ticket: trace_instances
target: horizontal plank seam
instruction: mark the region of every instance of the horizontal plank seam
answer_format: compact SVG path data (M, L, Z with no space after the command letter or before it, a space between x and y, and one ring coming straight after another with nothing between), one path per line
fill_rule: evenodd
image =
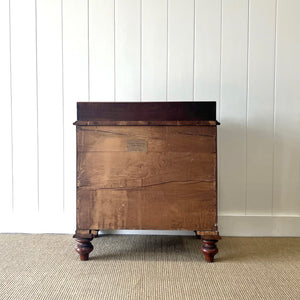
M88 190L96 191L97 190L127 190L138 189L147 187L156 186L164 184L175 183L194 184L205 182L209 183L210 182L214 182L217 180L204 180L196 181L190 180L188 181L168 181L154 184L146 185L135 187L124 187L106 188L93 188L87 185L77 186L77 188L82 188Z

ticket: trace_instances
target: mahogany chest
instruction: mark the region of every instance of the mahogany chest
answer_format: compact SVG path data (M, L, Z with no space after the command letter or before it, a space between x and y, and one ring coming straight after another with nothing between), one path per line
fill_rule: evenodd
M77 138L77 217L75 237L77 241L76 251L80 254L80 260L86 260L93 249L91 240L98 235L99 230L133 229L138 230L192 230L202 241L201 249L207 261L212 262L218 250L215 244L220 239L217 226L217 135L216 102L143 102L139 103L79 102L77 108L76 134Z

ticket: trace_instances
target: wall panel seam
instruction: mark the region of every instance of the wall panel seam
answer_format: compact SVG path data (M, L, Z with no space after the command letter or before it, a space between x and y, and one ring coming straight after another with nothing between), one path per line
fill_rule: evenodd
M245 215L247 215L248 195L248 133L249 115L248 113L249 109L249 82L250 62L249 58L250 52L249 47L250 49L250 0L248 0L248 15L247 36L247 65L246 86L246 116L245 137Z
M113 36L114 42L114 102L116 102L116 0L113 0L114 6L114 25L113 23L114 29L114 38Z
M220 19L221 17L220 24L220 49L219 66L220 64L219 73L219 99L218 119L221 123L221 106L222 100L221 102L222 96L222 92L221 94L222 88L222 64L223 46L223 0L220 0Z
M169 71L169 0L167 0L167 11L166 30L167 35L166 44L167 44L166 47L166 101L168 101L168 93Z
M9 61L9 66L10 72L9 77L10 75L10 102L11 126L11 163L12 189L11 207L12 213L14 210L14 165L13 152L14 147L13 142L13 117L12 106L13 96L12 92L13 88L12 79L12 54L11 47L12 49L11 42L11 0L9 0Z
M220 19L221 17L220 24L220 55L219 62L219 86L218 113L218 120L221 124L221 115L222 95L222 70L223 42L223 0L220 0ZM221 150L220 134L217 135L217 139L218 146L217 144L218 162L218 178L217 176L218 182L218 197L217 201L218 209L220 206L220 199L221 201L220 192L220 174ZM221 130L219 126L219 133L221 133Z
M37 210L39 213L40 205L40 193L39 182L40 170L39 159L40 155L39 148L39 102L39 90L38 83L39 85L38 74L38 53L37 36L38 32L37 23L37 0L35 0L35 54L36 58L35 61L36 67L35 65L36 77L36 107L37 121L36 119L37 127L36 131L37 137Z
M142 47L142 40L143 42L142 35L142 14L143 16L142 11L142 6L143 8L142 4L143 0L140 0L140 103L142 100L142 77L143 75L142 70L143 72L142 67L142 54L143 56Z
M196 26L196 0L194 0L193 3L194 7L193 16L194 20L193 21L194 25L193 23L193 71L192 69L193 75L192 91L193 95L193 101L195 101L195 44Z
M88 102L90 102L90 4L89 0L87 0L87 49L88 55L87 59L88 75L87 81L88 79Z
M275 150L276 130L276 112L277 92L277 43L277 39L278 31L277 33L278 25L278 0L276 0L275 3L275 31L274 52L274 75L273 82L274 86L273 93L273 141L272 162L272 201L271 212L273 216L274 214L274 181L275 161Z
M62 165L63 171L63 193L62 197L63 201L62 206L62 211L65 212L65 174L66 176L65 169L65 108L64 110L65 103L64 105L65 100L64 81L64 75L65 77L64 70L64 36L63 32L64 32L63 11L63 0L61 0L61 53L62 71L61 69L62 75L62 139L63 139L62 143L63 149L62 148L63 154L62 152L63 167Z

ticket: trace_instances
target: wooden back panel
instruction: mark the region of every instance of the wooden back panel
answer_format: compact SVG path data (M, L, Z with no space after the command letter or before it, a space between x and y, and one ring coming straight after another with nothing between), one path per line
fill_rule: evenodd
M77 126L77 229L139 229L184 230L213 230L216 222L216 126Z

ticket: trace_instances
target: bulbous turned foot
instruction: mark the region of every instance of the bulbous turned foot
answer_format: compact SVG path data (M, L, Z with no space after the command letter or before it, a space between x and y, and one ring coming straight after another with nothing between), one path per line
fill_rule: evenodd
M93 251L93 245L91 244L91 240L94 238L81 238L77 237L75 239L77 243L76 247L75 248L76 252L79 253L81 262L82 261L85 261L89 259L89 253Z
M216 245L216 244L218 241L219 240L207 239L206 239L202 237L202 241L203 243L201 249L202 252L205 256L205 261L208 262L213 262L214 260L214 256L218 253L218 249Z

